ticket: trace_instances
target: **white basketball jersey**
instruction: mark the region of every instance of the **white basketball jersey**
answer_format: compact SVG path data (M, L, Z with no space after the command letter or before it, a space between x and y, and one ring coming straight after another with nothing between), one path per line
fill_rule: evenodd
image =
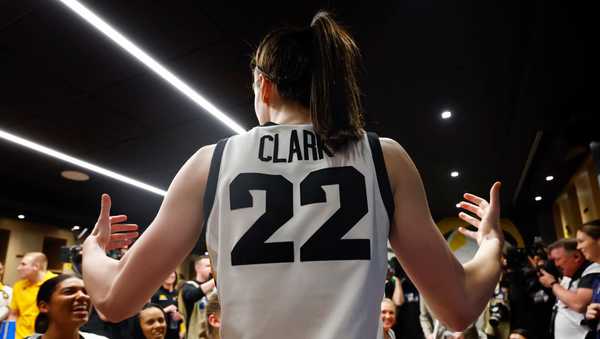
M212 159L205 197L206 241L216 275L221 308L221 338L226 339L371 339L382 338L380 320L380 303L384 294L384 284L387 266L387 243L393 203L379 141L375 135L365 133L361 140L334 154L329 154L318 139L311 125L281 125L269 124L219 142Z

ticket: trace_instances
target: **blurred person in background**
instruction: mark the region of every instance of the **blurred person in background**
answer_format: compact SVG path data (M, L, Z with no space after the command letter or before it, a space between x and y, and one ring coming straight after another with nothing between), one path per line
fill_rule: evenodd
M166 320L167 316L162 308L156 304L149 303L144 306L137 316L137 321L134 322L133 328L132 339L164 339L166 334L167 326Z
M554 276L542 269L539 278L540 283L551 290L556 297L557 301L554 307L554 338L559 339L567 338L571 339L584 339L590 330L588 326L582 324L587 307L592 300L592 289L594 281L600 274L600 264L589 262L577 248L577 239L562 239L549 246L550 254L556 265L564 276L559 280Z
M221 313L220 306L217 293L213 292L208 295L207 298L206 312L208 328L208 339L220 339Z
M532 338L527 330L523 329L513 329L510 334L509 339L532 339Z
M195 273L194 279L185 282L185 283L181 289L181 295L182 301L186 308L179 311L184 311L186 326L189 326L189 322L194 308L194 304L203 298L215 288L215 282L212 276L212 269L210 259L206 254L197 258L194 265Z
M9 322L5 320L9 318L10 311L9 305L12 297L12 289L10 286L4 285L3 280L4 270L4 266L2 262L0 262L0 338L5 338L6 333L9 331Z
M183 336L185 332L181 330L183 322L183 318L178 309L178 292L176 288L177 282L177 272L173 271L167 278L156 293L151 297L151 303L161 306L167 315L167 332L165 338L168 339L178 339Z
M35 320L35 334L26 338L34 339L107 339L105 337L80 331L80 327L88 321L91 308L91 303L90 298L86 291L83 280L77 277L69 275L59 275L46 281L41 285L36 298L37 305L40 311Z
M438 320L434 318L425 301L422 297L420 303L420 309L419 320L425 339L488 339L483 330L484 326L484 315L488 313L486 308L478 319L476 323L472 324L462 331L453 331L447 328Z
M587 260L596 263L600 263L600 223L596 222L583 225L581 229L577 231L577 247L583 254ZM591 303L587 306L585 315L586 321L585 323L590 327L590 333L587 337L596 339L600 338L600 329L599 325L600 315L600 278L597 277L593 282L592 287L592 298Z
M396 304L390 299L384 298L381 303L381 317L383 328L384 339L396 339L396 336L392 328L396 322Z
M385 297L392 300L397 307L401 306L405 302L404 296L404 292L402 288L400 278L395 276L395 272L391 265L388 264L388 269L386 277L385 286Z
M4 266L2 262L0 262L0 323L2 323L8 318L10 311L9 305L12 295L12 289L10 286L4 285L3 280L4 270Z
M47 280L56 276L54 273L47 271L47 258L42 252L31 252L24 255L19 264L17 270L21 279L16 282L13 287L13 295L10 304L10 320L16 320L16 339L22 339L34 333L34 326L35 320L39 312L36 301L37 295L41 285Z

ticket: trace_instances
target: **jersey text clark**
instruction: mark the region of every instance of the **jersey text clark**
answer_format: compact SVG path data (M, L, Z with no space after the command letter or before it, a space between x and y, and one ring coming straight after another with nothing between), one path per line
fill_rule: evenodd
M302 130L302 137L299 137L297 129L290 132L289 148L286 155L284 150L279 150L279 133L272 134L266 134L261 137L258 154L258 159L264 162L285 163L289 163L295 160L319 160L323 159L324 153L330 157L334 156L323 144L321 140L313 132L306 130Z

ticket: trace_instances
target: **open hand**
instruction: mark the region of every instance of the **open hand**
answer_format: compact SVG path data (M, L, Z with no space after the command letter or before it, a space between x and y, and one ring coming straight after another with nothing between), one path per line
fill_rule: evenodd
M110 196L107 194L103 194L101 200L101 209L99 217L90 237L94 237L100 247L107 251L127 247L139 236L137 224L124 224L123 222L127 221L127 215L122 215L110 216L111 200Z
M591 320L597 320L600 312L600 304L598 303L591 303L591 304L587 306L587 310L585 315L586 319Z
M460 208L471 212L478 217L472 216L464 212L459 213L460 218L475 227L478 231L471 231L461 226L459 230L462 234L475 240L480 244L485 239L498 239L502 243L504 239L499 220L500 214L500 182L495 182L490 190L490 203L484 199L469 193L465 193L463 197L466 200L459 203Z

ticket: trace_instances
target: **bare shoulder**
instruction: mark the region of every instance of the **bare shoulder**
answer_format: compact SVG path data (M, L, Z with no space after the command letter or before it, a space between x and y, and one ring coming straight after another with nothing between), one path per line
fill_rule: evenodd
M172 185L180 187L184 184L183 186L196 187L204 187L206 183L215 146L213 143L212 145L208 145L201 148L192 155L186 162L179 171Z
M405 149L395 140L388 138L379 138L388 175L393 187L396 184L398 179L403 178L407 171L412 172L416 170L414 164Z

